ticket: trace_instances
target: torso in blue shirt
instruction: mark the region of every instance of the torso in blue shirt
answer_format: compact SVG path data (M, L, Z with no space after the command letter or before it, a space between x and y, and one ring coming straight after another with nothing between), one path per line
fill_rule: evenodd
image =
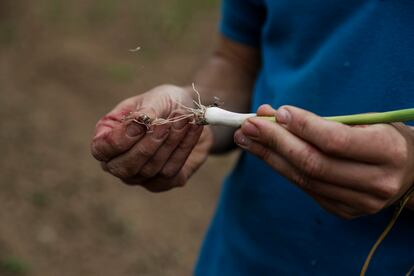
M254 89L252 111L265 102L277 107L286 104L295 105L325 116L365 112L374 112L414 106L414 1L408 0L345 0L224 0L221 29L223 35L234 41L261 48L263 64ZM308 196L275 172L263 162L248 154L243 154L234 170L226 179L218 208L204 243L196 270L196 275L357 275L370 248L389 220L392 210L387 210L375 215L349 221L340 219L324 211ZM414 212L406 211L374 257L368 275L404 275L414 264Z

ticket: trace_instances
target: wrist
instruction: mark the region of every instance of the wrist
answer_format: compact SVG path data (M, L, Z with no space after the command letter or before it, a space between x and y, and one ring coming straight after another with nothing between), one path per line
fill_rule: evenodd
M212 126L208 125L204 127L211 129L210 130L212 134L213 140L213 142L210 151L211 154L224 154L233 150L237 148L235 143L233 137L235 130L234 128L219 126Z

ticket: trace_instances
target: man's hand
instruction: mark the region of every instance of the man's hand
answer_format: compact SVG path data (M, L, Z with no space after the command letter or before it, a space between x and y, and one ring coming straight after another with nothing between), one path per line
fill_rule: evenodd
M164 126L156 126L150 134L144 127L132 122L128 124L122 121L123 117L134 111L138 114L145 114L153 118L169 118L175 115L174 111L180 108L177 102L187 106L193 106L192 97L185 89L174 86L160 86L144 94L123 101L112 111L98 122L91 147L93 156L102 162L102 166L105 170L118 177L128 184L139 184L152 191L162 191L184 185L188 179L206 159L209 152L225 152L234 146L232 139L233 131L228 129L187 125L184 121ZM241 112L248 110L252 89L261 60L260 50L255 48L220 37L217 47L205 65L201 67L194 79L198 89L202 92L204 104L210 104L212 99L216 96L226 103L224 107L233 110Z
M93 156L100 161L104 170L119 178L124 182L131 185L140 185L153 192L165 191L175 187L183 186L194 172L200 167L207 157L212 141L211 130L207 127L191 125L185 120L154 127L153 131L147 131L146 127L133 122L126 122L122 119L131 112L138 114L145 114L152 118L169 118L176 115L175 111L179 109L178 102L192 107L192 97L183 89L175 86L165 85L156 88L144 94L130 98L122 102L97 123L95 135L92 141L91 150Z
M238 145L261 158L273 168L292 181L309 194L325 209L344 218L349 219L364 215L373 214L394 203L414 184L414 131L409 127L402 124L381 124L366 126L349 126L325 120L311 113L301 109L289 106L283 107L277 111L266 105L259 108L258 115L277 116L277 124L258 118L249 119L235 134L235 140Z

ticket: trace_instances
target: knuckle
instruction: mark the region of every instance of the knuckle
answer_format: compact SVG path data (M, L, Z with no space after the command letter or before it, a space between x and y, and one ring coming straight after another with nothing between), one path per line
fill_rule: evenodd
M319 176L323 174L323 169L322 162L319 155L315 150L310 147L306 147L301 153L302 159L300 166L305 173L307 175L312 178L315 177Z
M268 147L272 149L273 151L278 152L279 152L279 148L280 146L276 138L272 135L268 141Z
M369 198L360 199L358 203L358 206L355 206L362 214L367 215L372 215L377 213L383 209L386 205L386 201L375 199L377 198L367 197Z
M389 199L393 198L394 197L399 193L400 189L400 187L399 182L394 179L395 178L387 177L389 178L384 178L381 180L377 181L375 188L378 195L384 198Z
M109 163L108 162L107 167L108 171L113 175L121 179L127 179L133 176L134 174L131 169L129 169L125 167L116 165Z
M350 142L349 136L346 132L342 132L336 131L337 132L332 132L328 137L327 141L325 143L324 150L328 153L332 154L336 154L344 152L348 149Z
M384 201L368 201L366 204L364 209L363 210L366 214L371 215L376 214L386 207L386 202Z
M314 132L313 129L313 122L314 118L311 117L313 116L305 115L305 116L297 118L297 124L296 122L297 128L296 126L299 136L303 136L305 137L309 136Z
M391 149L391 156L392 162L395 166L399 167L403 167L406 165L409 158L409 156L407 147L407 143L405 140L400 142L394 143L394 144Z
M265 162L270 165L273 165L274 161L274 154L273 150L267 147L260 145L255 145L255 146L251 148L252 153L256 155Z
M178 174L173 184L173 186L178 188L180 187L184 187L186 185L187 181L187 177L185 175L181 174Z
M165 178L168 179L173 178L177 173L177 171L175 167L171 166L165 166L162 170L160 174Z
M149 164L145 166L144 167L140 172L140 175L145 178L150 178L154 177L157 173L157 169L153 166Z
M137 148L137 155L141 157L145 158L149 159L148 158L152 157L153 153L153 151L148 147L144 147L142 144L141 146Z
M300 175L297 175L295 180L294 181L299 187L305 190L312 190L311 180L309 178L302 174L298 174Z
M271 160L272 152L270 149L263 147L262 146L260 150L259 148L259 152L258 154L262 160L269 164L270 162L271 164Z
M299 133L304 134L308 133L310 126L310 120L306 117L302 118L299 118L297 122L297 126L298 126Z

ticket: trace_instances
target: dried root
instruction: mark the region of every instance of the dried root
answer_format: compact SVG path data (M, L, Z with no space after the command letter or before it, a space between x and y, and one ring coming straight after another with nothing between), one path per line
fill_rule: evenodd
M167 119L161 118L150 118L147 114L135 112L132 112L123 118L124 121L132 121L138 124L145 126L147 130L151 130L153 126L169 124L184 120L189 120L189 124L206 125L207 123L205 116L206 110L208 106L203 105L201 102L201 96L195 87L193 82L192 87L197 96L197 101L193 100L194 108L186 106L179 102L176 102L180 109L178 109L174 112L181 114ZM220 104L220 99L215 96L215 102L212 106L216 106Z

